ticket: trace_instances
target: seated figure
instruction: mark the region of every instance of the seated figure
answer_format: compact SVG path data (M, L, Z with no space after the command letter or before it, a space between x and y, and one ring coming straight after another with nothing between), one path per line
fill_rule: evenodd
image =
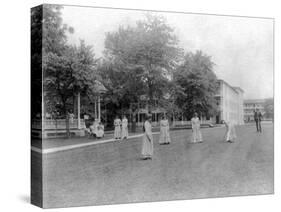
M102 138L104 135L104 125L100 122L98 126L97 125L96 137L98 138Z
M93 125L90 125L89 130L90 137L91 136L97 137L97 131L98 125L99 125L97 121L95 121L91 124Z

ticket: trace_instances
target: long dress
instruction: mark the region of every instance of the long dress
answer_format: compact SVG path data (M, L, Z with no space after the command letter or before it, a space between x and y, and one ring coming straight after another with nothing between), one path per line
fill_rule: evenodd
M114 132L114 138L117 139L121 139L121 120L119 119L115 119L114 122L115 129Z
M94 121L92 125L90 127L91 132L95 137L97 133L97 128L99 124L98 123L97 121Z
M201 142L203 141L201 132L200 127L200 121L198 117L194 117L191 119L192 129L192 137L191 142L194 143Z
M163 120L161 120L160 123L160 134L159 143L162 144L169 144L171 142L170 139L169 127L169 123L167 119Z
M235 124L231 121L229 121L225 123L226 127L226 131L225 140L229 142L234 142L237 136L236 135Z
M127 118L123 118L122 121L122 130L121 135L122 139L127 138L128 138L128 122Z
M98 124L96 135L97 138L102 138L104 135L104 127L101 123L99 126Z
M152 158L153 152L153 138L152 134L151 125L149 121L145 121L144 126L145 131L143 136L142 149L141 153L143 158L145 159L148 158Z
M71 113L69 115L69 120L72 125L74 122L74 115L75 114Z

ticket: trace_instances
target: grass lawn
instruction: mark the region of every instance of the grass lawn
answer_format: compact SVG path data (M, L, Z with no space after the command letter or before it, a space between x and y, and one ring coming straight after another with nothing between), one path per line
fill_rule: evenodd
M105 143L53 153L43 155L43 175L44 207L59 207L106 204L183 199L229 196L273 193L273 124L264 124L262 134L255 133L255 125L237 126L238 139L235 143L227 143L223 141L224 128L202 128L204 143L190 144L191 130L179 130L171 132L172 143L168 145L158 145L159 134L154 136L154 155L153 160L140 161L141 138L130 139L126 141Z

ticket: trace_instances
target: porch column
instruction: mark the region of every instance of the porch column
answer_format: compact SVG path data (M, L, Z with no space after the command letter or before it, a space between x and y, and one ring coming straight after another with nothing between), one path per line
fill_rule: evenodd
M138 101L137 105L138 103L138 108L137 117L138 121L137 122L137 126L139 126L140 121L140 117L139 113L140 109L140 105Z
M97 109L96 100L95 98L94 105L94 109L95 121L97 118Z
M101 113L100 100L100 96L98 96L98 120L100 123L101 119Z
M78 92L77 99L77 115L78 125L78 129L81 129L80 116L80 92Z
M139 126L140 121L141 123L140 119L140 115L139 110L137 114L138 116L138 121L137 126Z

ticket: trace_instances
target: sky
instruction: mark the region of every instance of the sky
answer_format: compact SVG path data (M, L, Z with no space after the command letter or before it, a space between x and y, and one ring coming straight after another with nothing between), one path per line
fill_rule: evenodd
M219 79L223 79L231 85L241 87L244 91L244 99L256 99L273 97L273 93L274 53L273 44L274 27L273 19L241 17L178 13L153 12L153 14L164 16L171 27L173 27L175 35L179 38L179 46L183 48L186 52L191 51L202 50L205 54L209 55L215 64L214 71ZM74 28L74 34L68 35L68 39L71 44L78 44L80 39L85 40L86 44L91 45L97 57L102 57L102 53L104 49L104 43L106 32L116 31L120 25L134 25L137 20L143 19L147 12L143 11L112 9L85 7L69 6L65 6L62 11L63 22Z

